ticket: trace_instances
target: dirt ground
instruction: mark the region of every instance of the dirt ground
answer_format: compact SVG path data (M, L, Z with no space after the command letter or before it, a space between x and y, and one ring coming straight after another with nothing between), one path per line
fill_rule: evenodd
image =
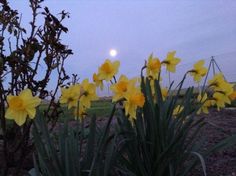
M200 136L205 138L204 148L208 148L212 146L229 135L236 134L236 108L228 108L218 112L216 109L211 110L209 114L207 115L202 115L205 117L205 121L209 123L204 127L204 128ZM236 176L236 146L233 146L229 149L225 150L215 153L206 158L206 165L207 175L210 176ZM199 167L194 173L190 175L194 176L201 176L204 174L203 173Z

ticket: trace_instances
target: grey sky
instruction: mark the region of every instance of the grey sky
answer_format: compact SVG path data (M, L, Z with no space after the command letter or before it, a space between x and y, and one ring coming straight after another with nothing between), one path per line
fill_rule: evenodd
M236 1L232 0L184 0L168 1L128 0L106 1L98 0L94 1L64 0L46 0L45 3L52 11L57 12L64 9L70 12L71 17L66 23L69 29L69 33L64 38L65 42L73 49L74 55L69 59L66 65L70 73L76 73L82 78L91 77L103 60L109 57L109 49L114 48L118 50L118 54L116 58L121 61L121 67L120 72L131 76L135 76L139 74L140 69L148 55L152 52L162 60L168 51L177 50L177 56L183 60L182 64L190 63L189 67L198 59L207 58L214 55L236 51ZM14 7L19 9L23 14L24 22L28 22L30 15L27 0L11 1L10 2ZM236 58L232 56L227 62L231 65L226 64L226 68L236 64Z

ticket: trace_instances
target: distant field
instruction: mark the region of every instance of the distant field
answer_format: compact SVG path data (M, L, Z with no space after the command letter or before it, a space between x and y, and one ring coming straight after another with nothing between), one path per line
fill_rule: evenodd
M92 102L91 108L90 108L87 110L88 116L93 116L91 115L96 114L97 117L107 117L111 113L113 104L112 104L111 100L100 100ZM63 120L65 118L74 119L73 112L73 110L68 110L66 106L67 105L63 106L63 113L62 117L58 120ZM39 109L42 111L46 109L48 106L48 104L42 104Z

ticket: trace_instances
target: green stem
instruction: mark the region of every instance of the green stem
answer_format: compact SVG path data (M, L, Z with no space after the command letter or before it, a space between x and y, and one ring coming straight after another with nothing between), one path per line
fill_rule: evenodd
M80 157L82 154L83 145L84 133L84 120L82 116L81 120L81 124L80 122L81 127L81 131L80 144Z
M95 164L99 155L105 139L109 129L111 123L115 112L116 110L116 105L117 103L113 105L113 107L112 111L108 120L103 134L99 143L97 151L95 157L94 157L91 165L90 170L89 176L92 176L93 171L95 166Z
M170 72L168 72L169 84L170 87L171 83Z
M114 83L117 83L116 77L114 76L113 75Z

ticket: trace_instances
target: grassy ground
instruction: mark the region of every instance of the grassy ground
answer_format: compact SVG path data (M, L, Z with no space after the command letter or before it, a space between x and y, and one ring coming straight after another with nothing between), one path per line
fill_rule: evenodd
M111 100L100 100L92 102L91 108L90 108L87 110L88 116L91 116L95 114L98 117L105 117L109 116L112 110L112 108L113 104L112 104ZM63 118L74 119L73 112L73 110L68 110L66 106L63 106L63 114L59 120L59 121L63 121L65 119ZM39 110L42 111L46 109L48 105L46 104L40 106Z
M91 107L92 108L88 109L88 115L91 115L96 114L98 116L109 116L111 112L113 104L112 103L110 100L101 100L93 102Z

